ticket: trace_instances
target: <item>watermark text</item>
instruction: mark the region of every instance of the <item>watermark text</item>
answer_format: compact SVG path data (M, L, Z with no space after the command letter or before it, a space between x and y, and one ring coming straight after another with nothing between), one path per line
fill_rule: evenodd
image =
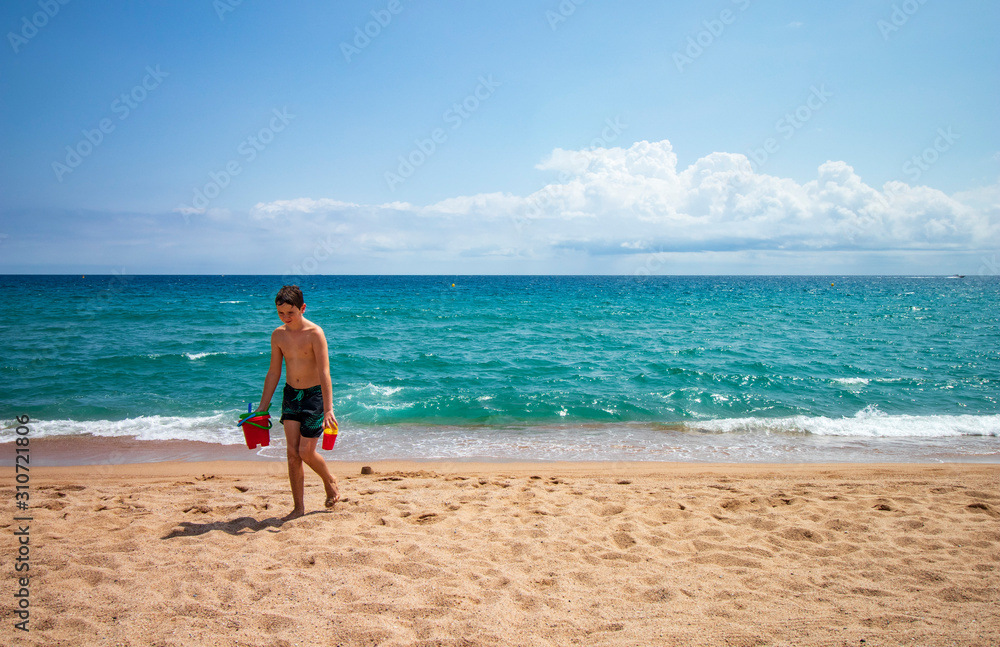
M349 42L344 41L340 42L340 51L348 64L365 49L369 46L374 39L381 35L382 31L391 24L395 16L399 15L404 8L400 0L390 0L385 8L371 11L372 20L367 22L363 27L355 27L353 39Z
M774 127L776 135L781 135L780 141L777 137L767 137L759 146L750 150L747 155L755 172L763 167L769 159L781 149L781 142L790 140L811 119L822 109L833 96L833 93L827 90L823 83L818 86L814 85L810 87L811 92L804 102L777 120Z
M397 156L398 164L394 171L385 171L384 178L389 189L394 192L398 186L406 181L438 151L440 146L448 140L449 134L444 127L436 127L430 131L427 137L414 139L414 147L407 154ZM492 75L478 77L479 82L473 91L462 100L454 103L443 112L442 119L451 131L457 131L473 114L477 112L485 101L492 97L501 83L495 80Z
M928 0L905 0L900 4L893 4L891 13L887 19L879 19L876 24L884 40L888 41L891 35L898 31L909 22L909 21Z
M296 117L288 112L288 107L280 109L274 108L268 124L240 142L236 148L238 158L231 159L221 169L208 173L209 182L193 190L192 204L183 204L174 210L181 213L188 223L191 215L204 213L211 201L218 197L231 183L233 179L242 173L245 165L253 162L274 140L277 133L283 132Z
M736 22L739 14L728 8L722 10L716 18L703 20L701 25L705 28L688 37L685 48L674 52L673 59L679 73L683 73L684 69L705 53L722 35L728 27ZM750 6L751 0L732 0L733 4L737 6L740 12L744 11Z
M30 421L29 415L17 416L15 448L15 504L17 511L13 519L13 534L16 539L16 554L13 560L15 573L14 614L15 619L14 626L15 630L29 632L31 597L30 567L31 563L30 522L34 521L30 514L30 429L28 425Z
M34 13L30 16L22 17L20 28L17 32L11 31L7 34L8 41L16 55L21 49L43 29L49 24L50 20L58 14L63 6L67 5L72 0L40 0L37 4L41 10Z
M52 168L57 180L62 183L65 175L72 173L103 143L108 135L115 131L116 125L112 118L106 117L98 122L94 128L81 130L82 138L74 145L65 146L66 155L63 161L52 161ZM112 101L109 108L112 113L118 116L118 122L127 119L140 104L147 99L150 93L159 88L163 80L169 73L162 71L158 65L146 67L146 74L141 81L128 91L122 93Z

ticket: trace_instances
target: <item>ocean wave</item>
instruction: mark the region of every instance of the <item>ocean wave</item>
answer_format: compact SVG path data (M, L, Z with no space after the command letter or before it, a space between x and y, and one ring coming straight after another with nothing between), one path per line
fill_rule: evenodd
M244 443L242 432L236 425L238 416L230 411L213 415L188 417L176 416L143 416L121 420L105 420L81 421L69 419L59 420L33 420L30 424L31 438L66 437L85 435L101 437L126 437L152 441L175 440L196 441L228 445ZM9 442L15 439L15 428L0 430L0 442Z
M639 428L664 429L746 437L784 435L901 439L906 438L921 439L974 436L983 437L1000 437L1000 415L888 415L872 405L850 417L796 416L780 418L752 417L714 419L673 423L604 422L591 421L576 424L566 421L566 408L559 409L559 429L600 430L610 434L629 433ZM236 426L238 415L234 412L220 412L212 415L186 417L182 416L143 416L121 420L36 420L31 422L32 437L67 437L81 435L105 437L131 437L140 440L174 440L197 441L229 445L243 443L242 431ZM445 426L454 429L466 429L470 437L509 429L505 426L509 421L487 424L481 419L467 427L451 424ZM520 423L517 428L535 435L551 428L548 424L533 425ZM16 438L15 427L0 429L0 442L10 442ZM442 425L426 424L416 426L431 433ZM369 420L361 425L374 428L385 426ZM389 427L396 427L400 421L387 421ZM274 424L280 436L281 428L275 417ZM395 407L378 406L388 412ZM348 416L342 423L351 424Z
M729 434L806 434L818 436L878 438L931 438L973 436L1000 436L1000 415L888 415L872 405L849 417L834 418L821 416L795 416L783 418L764 418L754 417L710 420L684 423L685 430Z
M196 360L201 359L208 356L219 355L223 355L227 353L221 352L202 352L200 353L183 353L187 358L191 360Z
M360 399L366 396L376 395L374 396L390 397L404 390L403 386L390 386L376 385L371 382L363 386L355 387L354 392L345 397L348 399L354 399L356 395Z
M832 381L835 383L847 386L863 386L869 384L869 379L863 378L834 378Z

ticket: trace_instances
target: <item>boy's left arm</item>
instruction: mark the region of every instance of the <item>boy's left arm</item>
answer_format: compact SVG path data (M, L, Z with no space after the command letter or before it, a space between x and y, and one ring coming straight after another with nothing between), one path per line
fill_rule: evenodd
M332 381L330 373L328 347L325 335L320 327L318 331L317 338L314 343L314 352L317 359L320 376L320 381L323 400L324 414L324 428L329 428L338 429L338 424L333 411L332 398Z

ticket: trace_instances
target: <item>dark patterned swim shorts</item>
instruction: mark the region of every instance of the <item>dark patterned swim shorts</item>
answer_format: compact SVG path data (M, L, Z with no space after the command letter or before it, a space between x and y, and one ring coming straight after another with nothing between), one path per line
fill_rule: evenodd
M302 437L309 438L318 438L322 432L324 414L322 390L320 385L309 387L305 389L297 389L287 384L284 387L283 396L281 422L288 420L301 422L300 432Z

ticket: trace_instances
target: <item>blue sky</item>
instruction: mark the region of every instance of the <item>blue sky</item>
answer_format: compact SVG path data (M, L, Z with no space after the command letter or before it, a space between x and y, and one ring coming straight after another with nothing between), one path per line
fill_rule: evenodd
M109 0L7 0L0 10L0 273L400 273L834 274L843 273L995 274L1000 237L1000 171L998 3L982 0L860 0L826 3L751 0L598 2L594 0L475 2L253 0L113 2Z

